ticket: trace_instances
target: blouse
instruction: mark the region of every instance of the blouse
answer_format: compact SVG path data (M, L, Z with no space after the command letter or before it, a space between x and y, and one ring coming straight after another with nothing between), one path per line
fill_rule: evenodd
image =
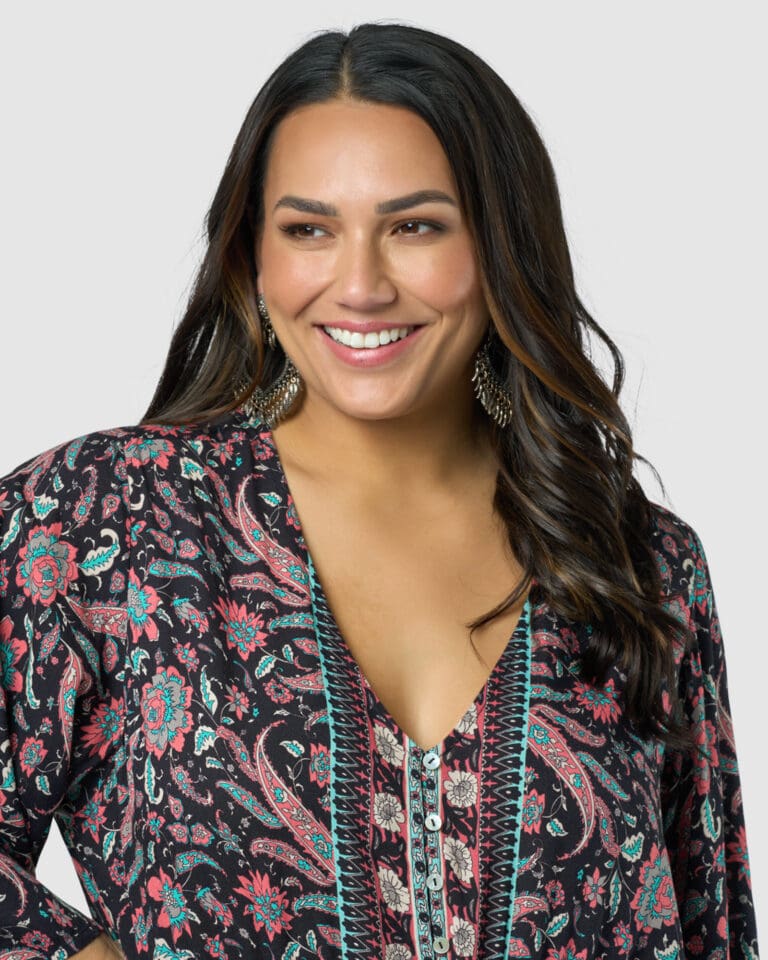
M643 738L623 714L624 673L616 666L598 687L580 673L580 656L593 628L564 618L546 602L536 582L502 656L454 729L428 750L419 747L389 715L346 646L317 575L270 429L240 408L206 424L120 427L87 434L35 456L0 480L0 958L67 958L106 930L130 960L363 958L381 960L525 958L540 960L719 960L757 957L756 923L721 632L705 552L695 530L667 508L653 503L653 543L667 608L693 632L695 643L675 647L679 691L696 740L693 749L667 750L654 738ZM86 916L36 879L35 868L54 818L70 853L92 916Z

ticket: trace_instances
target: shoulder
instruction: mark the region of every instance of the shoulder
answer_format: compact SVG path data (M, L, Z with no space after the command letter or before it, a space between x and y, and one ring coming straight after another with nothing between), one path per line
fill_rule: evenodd
M208 445L244 438L245 434L238 430L238 418L232 414L213 421L188 424L132 424L94 431L65 440L48 449L37 452L0 477L0 500L12 490L18 491L23 499L30 500L36 490L85 477L105 478L125 471L125 465L166 467L183 455L200 455Z
M700 537L692 524L669 508L651 500L651 542L657 561L663 584L667 593L674 593L681 589L690 594L696 571L705 565L706 559Z
M133 486L145 471L165 472L180 476L199 476L215 445L235 443L246 438L237 418L231 416L208 423L169 425L128 425L94 431L65 440L48 449L36 453L0 477L0 554L17 541L24 528L62 525L80 540L89 536L95 527L110 525L116 529L130 507Z
M663 605L686 627L687 639L686 643L675 642L674 649L677 665L686 664L685 674L691 671L699 676L708 671L713 678L721 673L723 662L723 642L713 583L705 548L695 527L668 508L652 502L654 532L653 537L656 557L662 577L663 593Z

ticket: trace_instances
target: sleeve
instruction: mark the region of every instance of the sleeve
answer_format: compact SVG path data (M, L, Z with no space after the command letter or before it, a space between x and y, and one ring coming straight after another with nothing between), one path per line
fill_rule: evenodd
M684 560L689 580L689 613L694 639L679 665L679 692L681 705L691 727L692 747L667 751L662 773L661 794L665 836L683 930L683 955L708 960L718 958L758 958L756 916L751 885L743 804L730 708L722 636L709 569L701 540L689 526Z
M106 803L100 779L122 739L123 695L120 684L125 645L120 628L99 629L104 622L119 623L120 605L125 611L123 575L116 564L125 535L118 446L104 435L93 434L40 454L0 480L0 957L65 958L86 947L103 931L111 935L108 909L103 924L81 913L36 879L35 869L55 815L90 901L100 905L98 882L79 863L72 844L77 830L88 828L84 807L95 794L97 802Z

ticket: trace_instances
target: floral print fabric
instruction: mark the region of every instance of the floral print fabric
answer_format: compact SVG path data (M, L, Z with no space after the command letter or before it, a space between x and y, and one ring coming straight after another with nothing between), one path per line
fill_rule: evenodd
M696 635L691 649L676 651L681 696L695 735L695 750L669 751L637 734L622 712L623 673L615 667L600 689L585 682L578 667L591 627L563 619L534 586L506 650L455 728L428 752L416 745L388 714L345 646L317 577L269 428L240 409L206 425L124 427L88 434L33 457L0 480L0 958L66 958L107 930L130 960L137 958L357 958L389 960L520 957L535 960L661 960L757 957L756 925L721 632L705 554L696 532L670 510L654 504L654 542L667 605ZM93 916L84 916L37 880L34 869L54 818L71 853Z

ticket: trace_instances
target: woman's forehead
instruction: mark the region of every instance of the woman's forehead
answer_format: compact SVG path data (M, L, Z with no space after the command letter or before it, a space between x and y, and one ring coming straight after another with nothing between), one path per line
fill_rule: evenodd
M367 197L380 194L382 199L421 189L440 189L455 196L452 170L441 144L431 127L415 112L400 106L357 101L335 100L299 107L284 117L275 131L267 163L265 189L267 193L310 189L323 190L350 197L361 193Z

